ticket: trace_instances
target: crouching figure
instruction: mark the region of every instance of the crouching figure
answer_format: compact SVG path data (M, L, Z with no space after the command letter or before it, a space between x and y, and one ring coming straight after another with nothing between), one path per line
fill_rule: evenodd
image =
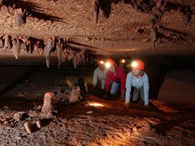
M133 102L137 102L139 100L139 96L144 102L144 105L147 106L148 106L149 102L149 81L148 76L144 71L144 62L141 60L135 60L132 64L131 63L132 71L128 73L126 81L126 88L125 105L128 106L129 106L130 100L132 94L132 98Z

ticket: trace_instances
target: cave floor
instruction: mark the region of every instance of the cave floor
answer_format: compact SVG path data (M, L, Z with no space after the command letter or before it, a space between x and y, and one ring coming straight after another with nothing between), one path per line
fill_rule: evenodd
M25 131L24 124L25 121L16 122L12 120L14 114L20 111L26 112L31 111L37 107L42 105L44 93L48 91L54 91L64 84L64 80L65 76L71 76L74 74L68 69L63 69L60 71L55 68L47 69L45 67L41 67L34 69L34 67L1 67L1 91L0 114L0 144L3 145L80 145L110 145L114 146L121 145L189 145L193 146L195 143L195 125L194 110L173 110L163 105L166 110L161 110L162 104L153 104L153 100L148 108L144 107L141 103L131 103L130 107L125 107L124 102L117 99L103 99L90 94L85 94L85 100L74 104L70 104L58 102L54 105L59 114L41 128L42 129L37 129L30 134ZM88 69L87 72L83 72L87 83L91 81L91 79L89 75L90 69ZM149 129L143 128L150 124ZM34 118L30 120L33 122Z
M194 130L195 126L194 124L195 120L192 112L174 113L166 113L159 110L152 106L145 108L139 104L133 104L128 108L124 107L123 103L116 100L105 100L87 95L85 101L75 104L65 105L61 104L60 108L58 107L59 114L51 121L46 125L30 134L27 133L23 127L24 121L19 122L15 122L12 126L0 124L1 133L0 137L2 145L191 145L193 146L195 142L194 138L195 134ZM25 111L32 110L33 106L41 105L41 102L31 102L27 100L19 101L11 99L1 103L1 118L5 118L9 121L13 116L13 114L19 111ZM134 128L142 128L147 124L151 125L151 130L145 131L146 134L139 133L137 134ZM95 103L102 104L103 107L95 107L88 105L91 103ZM2 105L9 101L9 106ZM155 129L154 134L152 130Z

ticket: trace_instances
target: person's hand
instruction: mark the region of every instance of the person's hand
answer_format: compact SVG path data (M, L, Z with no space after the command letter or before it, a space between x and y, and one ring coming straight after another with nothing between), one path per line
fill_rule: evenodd
M130 104L126 102L125 101L125 106L128 107L130 106Z
M124 101L125 100L124 91L121 91L121 94L119 100Z
M121 91L121 95L120 96L121 98L125 98L125 92L123 91Z

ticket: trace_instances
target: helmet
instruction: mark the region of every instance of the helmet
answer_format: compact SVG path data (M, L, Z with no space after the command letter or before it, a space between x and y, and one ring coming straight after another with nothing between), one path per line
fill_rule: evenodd
M119 62L123 64L127 61L124 59L120 59L120 61Z
M104 63L104 61L103 60L99 60L98 63L98 65L103 65Z
M131 67L135 69L139 69L143 70L145 66L144 62L141 60L135 60L131 63Z
M115 61L112 59L107 59L105 63L105 67L108 68L109 68L115 64Z

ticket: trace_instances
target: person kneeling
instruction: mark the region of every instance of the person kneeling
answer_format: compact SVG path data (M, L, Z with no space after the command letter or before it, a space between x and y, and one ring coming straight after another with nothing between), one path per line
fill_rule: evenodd
M116 64L114 60L110 59L108 59L105 64L105 65L108 70L105 81L105 89L107 93L108 94L112 96L114 95L115 96L119 90L120 87L120 96L119 100L124 100L125 86L126 74L122 67Z
M141 98L144 102L144 105L147 106L148 106L149 102L149 81L148 76L144 71L144 64L142 60L136 60L131 64L132 70L132 71L128 73L126 81L126 88L125 105L128 106L130 102L131 96L132 93L133 94L133 98L132 98L134 102L137 102L139 98L139 94ZM131 93L132 92L132 87L134 87L134 91Z

